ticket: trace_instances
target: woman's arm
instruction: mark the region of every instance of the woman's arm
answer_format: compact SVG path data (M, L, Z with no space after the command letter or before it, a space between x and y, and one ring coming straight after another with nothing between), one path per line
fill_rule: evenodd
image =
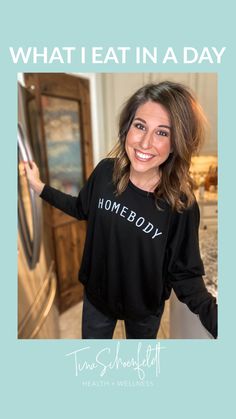
M25 169L27 177L29 181L30 185L40 197L51 205L71 216L80 220L87 220L89 212L90 204L93 191L94 183L98 168L98 167L102 166L102 160L96 167L80 191L78 196L72 196L61 191L55 188L43 183L40 179L39 171L37 165L33 162L29 163L25 163Z
M204 268L200 254L198 232L200 216L197 201L194 205L183 213L176 216L172 229L172 238L169 246L168 265L168 278L179 300L187 305L192 312L198 315L203 325L212 335L215 339L217 336L217 305L216 298L209 293L202 277L205 273Z
M39 170L35 162L31 161L32 162L25 162L25 172L29 182L30 186L40 197L51 205L69 215L78 219L83 220L87 219L87 212L85 208L86 194L86 187L84 192L81 191L78 197L75 197L65 193L55 188L45 184L41 181L40 176Z

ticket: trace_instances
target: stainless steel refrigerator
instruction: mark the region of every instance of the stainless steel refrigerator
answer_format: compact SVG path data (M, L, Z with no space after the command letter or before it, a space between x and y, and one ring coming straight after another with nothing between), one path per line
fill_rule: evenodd
M18 155L18 339L55 339L59 338L59 317L56 300L57 283L54 262L53 258L47 254L43 229L43 220L42 203L40 199L29 186L24 170L24 165L23 161L29 161L34 160L34 152L32 144L29 139L29 130L27 114L27 90L18 82L18 126L17 133Z

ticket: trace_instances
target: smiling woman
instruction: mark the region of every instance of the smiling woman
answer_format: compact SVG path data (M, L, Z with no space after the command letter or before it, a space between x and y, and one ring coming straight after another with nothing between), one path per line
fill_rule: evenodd
M119 140L109 155L117 157L114 169L113 180L117 186L117 194L122 193L131 177L133 183L155 193L156 199L164 197L173 209L180 211L192 205L195 200L193 192L193 182L189 172L192 155L198 151L204 140L206 119L200 106L188 88L181 84L167 81L157 84L148 84L138 90L126 103L120 115L119 130Z
M125 146L126 152L131 164L130 171L130 179L135 185L149 191L154 191L160 180L160 167L168 158L172 150L171 146L170 123L170 119L167 111L160 104L150 101L148 101L137 109L135 116L127 135Z
M47 202L79 220L87 220L87 233L83 257L79 273L79 279L85 287L82 322L82 338L87 339L111 339L118 319L124 319L127 339L156 339L165 303L173 288L179 300L187 305L193 313L198 314L203 324L215 339L217 335L217 308L216 299L207 290L202 277L204 270L200 254L198 237L199 217L199 209L193 191L193 183L189 172L192 154L198 149L204 135L204 119L201 109L189 90L183 85L166 81L158 84L150 84L143 87L133 94L124 106L120 116L118 143L108 156L99 163L76 198L47 185L43 185L35 166L27 167L27 174L32 186Z

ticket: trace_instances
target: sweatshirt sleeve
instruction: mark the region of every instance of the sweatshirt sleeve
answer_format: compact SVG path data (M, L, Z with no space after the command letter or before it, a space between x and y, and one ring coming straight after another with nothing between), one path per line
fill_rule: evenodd
M80 191L78 196L73 196L69 194L64 193L57 189L46 184L41 192L40 197L51 205L71 216L80 220L87 220L88 216L91 198L94 186L95 179L97 175L99 169L102 164L102 160L96 167L93 171L84 185Z
M172 236L168 250L169 254L168 261L168 278L179 300L187 305L192 312L198 315L203 325L211 334L215 339L217 336L217 307L216 298L209 293L201 276L205 274L202 260L200 255L198 230L199 228L200 214L197 202L195 202L191 208L185 210L183 213L175 215L172 224Z

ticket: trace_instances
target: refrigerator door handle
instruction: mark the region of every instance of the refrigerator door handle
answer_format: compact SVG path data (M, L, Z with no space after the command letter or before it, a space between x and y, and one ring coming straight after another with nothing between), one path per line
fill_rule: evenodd
M41 239L41 207L37 195L29 185L30 202L32 214L32 240L31 237L29 227L27 221L26 212L24 206L21 188L20 187L20 183L18 180L18 216L19 230L25 255L30 269L34 269L35 266L39 260L40 253ZM19 161L32 161L33 159L29 144L26 138L22 125L18 121L18 128L17 137L19 157Z

